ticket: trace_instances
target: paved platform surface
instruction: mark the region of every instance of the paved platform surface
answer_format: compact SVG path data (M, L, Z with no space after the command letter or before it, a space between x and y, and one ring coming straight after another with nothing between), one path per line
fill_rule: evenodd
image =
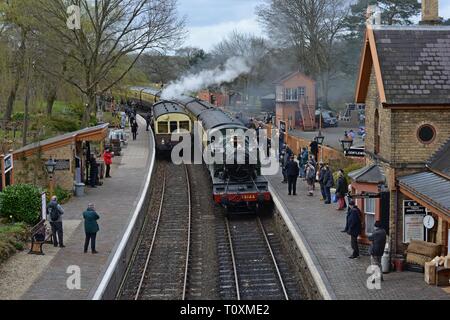
M384 275L385 280L381 285L381 290L369 290L366 285L369 275L365 273L370 263L370 257L363 257L353 260L348 258L352 253L350 242L350 236L341 232L345 224L345 213L335 210L336 204L327 205L320 201L320 191L316 190L314 197L307 197L306 181L298 179L298 196L288 196L287 184L282 184L282 175L267 177L279 199L288 210L288 214L308 243L312 254L316 257L317 267L322 270L326 278L325 282L329 284L337 299L388 300L406 300L415 299L426 300L443 299L450 300L450 293L445 292L449 290L429 285L424 282L424 275L419 273L405 272L392 272Z
M136 141L132 141L130 134L128 146L123 149L122 157L114 157L111 169L111 179L104 179L104 184L94 189L86 187L86 196L78 198L74 198L68 203L64 205L65 213L63 218L66 222L70 222L71 230L70 235L64 239L66 248L57 249L50 245L45 245L44 250L55 255L45 268L37 277L33 284L20 298L25 299L43 299L47 300L60 299L89 299L93 295L95 287L106 269L110 257L116 244L120 239L139 199L146 175L151 150L149 134L145 130L145 122L142 118L138 118L139 124L139 133ZM97 250L100 254L83 253L84 239L84 225L82 219L82 213L90 202L94 203L100 216L99 224L100 230L97 236ZM67 273L69 266L79 266L81 273L81 289L68 289L67 280L72 274Z

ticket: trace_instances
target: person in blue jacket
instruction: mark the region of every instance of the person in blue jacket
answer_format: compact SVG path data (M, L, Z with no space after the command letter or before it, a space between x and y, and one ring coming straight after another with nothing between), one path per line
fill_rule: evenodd
M96 237L98 230L99 232L99 227L97 221L100 217L95 210L94 204L90 203L88 206L87 210L83 213L85 232L86 235L84 247L84 253L87 253L89 243L91 243L91 249L93 254L99 253L96 250Z

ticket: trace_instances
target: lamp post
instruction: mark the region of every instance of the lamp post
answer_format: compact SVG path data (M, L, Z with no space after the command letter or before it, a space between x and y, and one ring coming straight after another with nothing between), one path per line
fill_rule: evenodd
M314 139L320 147L320 156L320 161L323 161L323 147L322 147L324 142L324 138L325 138L321 133L321 131L319 131L319 134ZM315 159L318 160L319 160L319 159Z
M349 140L340 140L344 153L350 149L353 143L353 141Z
M49 188L50 194L53 194L53 174L55 170L56 166L57 163L51 158L45 163L45 167L47 172L49 176L50 183Z

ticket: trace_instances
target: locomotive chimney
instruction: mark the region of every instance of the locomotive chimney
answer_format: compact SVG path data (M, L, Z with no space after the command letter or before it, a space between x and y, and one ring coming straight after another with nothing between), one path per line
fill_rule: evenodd
M432 25L439 24L441 20L439 16L439 0L422 0L422 19L421 24L427 24Z

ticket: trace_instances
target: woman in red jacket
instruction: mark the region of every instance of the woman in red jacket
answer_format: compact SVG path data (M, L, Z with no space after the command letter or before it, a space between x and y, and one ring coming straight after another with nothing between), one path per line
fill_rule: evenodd
M106 166L106 178L111 178L110 173L110 166L112 163L112 156L113 156L109 148L108 147L105 151L103 156L104 162Z

